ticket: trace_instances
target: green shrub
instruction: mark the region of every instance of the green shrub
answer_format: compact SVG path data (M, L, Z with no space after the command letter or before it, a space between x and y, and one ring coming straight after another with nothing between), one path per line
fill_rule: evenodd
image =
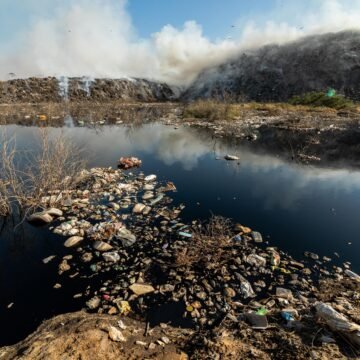
M337 110L342 109L353 107L354 103L350 100L341 95L337 95L329 96L325 93L321 92L310 92L299 96L295 96L290 99L289 103L293 105L305 105L317 107L327 107L337 109Z

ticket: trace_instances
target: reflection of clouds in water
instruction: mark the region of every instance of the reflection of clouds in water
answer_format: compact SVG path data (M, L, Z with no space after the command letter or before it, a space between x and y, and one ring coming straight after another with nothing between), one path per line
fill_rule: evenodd
M306 197L314 199L319 191L335 195L338 193L349 193L360 188L360 172L342 169L317 168L310 166L303 166L295 164L290 164L278 158L262 154L262 155L255 154L246 150L241 152L241 165L244 176L248 175L252 180L252 186L251 191L253 196L257 198L263 198L265 209L272 209L278 207L285 209L295 208L298 202Z
M190 170L198 165L198 161L201 157L209 152L209 146L195 135L196 134L186 129L181 129L177 130L169 129L160 129L157 127L147 129L144 128L140 131L134 134L133 138L136 142L140 150L149 153L155 153L157 157L167 165L172 165L177 162L181 163L185 170Z
M240 156L240 166L233 162L224 163L223 172L218 177L219 183L224 183L235 190L238 186L240 191L250 191L253 198L261 199L264 205L268 209L280 208L285 209L294 209L304 199L315 198L319 192L325 192L331 196L347 193L360 189L360 172L347 170L325 169L290 164L276 157L263 154L257 154L242 147L228 146L225 142L218 139L216 143L216 153L221 156L227 153L235 154ZM162 126L154 123L130 130L125 127L100 127L100 131L87 128L67 128L63 131L80 145L84 146L93 165L115 166L120 156L136 155L140 156L145 155L154 156L169 166L179 162L185 170L190 170L196 167L199 161L204 155L212 153L214 149L214 141L207 135L194 129L184 127L174 131L173 127ZM18 144L30 148L34 145L36 128L9 126L10 134L16 131ZM52 129L57 133L62 129ZM209 162L208 168L213 165Z
M98 133L91 129L85 128L74 128L67 132L77 143L82 144L89 149L89 153L93 152L104 159L113 159L115 153L117 159L121 156L127 156L142 152L146 154L153 155L167 165L172 165L179 162L185 170L190 170L196 166L200 158L211 151L211 146L207 144L206 138L198 136L196 132L188 128L181 128L175 131L173 128L154 124L156 125L147 125L137 128L115 127L101 127L102 131Z

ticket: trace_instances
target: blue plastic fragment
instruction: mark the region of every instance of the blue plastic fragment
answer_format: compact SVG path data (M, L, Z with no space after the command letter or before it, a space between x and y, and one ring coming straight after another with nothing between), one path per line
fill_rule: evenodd
M287 321L292 321L294 320L293 315L287 312L281 312L282 317Z
M237 235L233 237L233 240L236 241L242 241L242 239L241 235Z

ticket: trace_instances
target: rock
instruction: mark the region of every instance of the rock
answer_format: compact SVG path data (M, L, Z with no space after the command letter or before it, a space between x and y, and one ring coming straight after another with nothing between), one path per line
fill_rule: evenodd
M129 288L135 295L140 296L150 293L154 292L155 290L152 285L133 283Z
M344 270L344 273L351 278L356 280L356 281L360 282L360 276L354 272L348 269Z
M116 211L120 209L120 205L116 203L112 202L108 204L108 206Z
M230 298L232 298L236 296L236 294L235 290L229 287L226 287L224 290L224 296Z
M152 182L156 180L157 178L157 176L155 175L149 175L145 177L144 180L146 182Z
M117 252L113 251L114 252L106 252L102 254L103 257L106 262L111 262L115 263L119 261L120 260L120 256Z
M154 198L154 193L150 191L147 191L142 197L143 200L148 200Z
M82 261L86 263L86 262L90 262L91 261L93 257L92 253L88 252L84 253L81 257Z
M266 259L256 254L249 254L246 260L250 265L257 267L264 267L266 264Z
M116 342L125 342L126 340L126 339L123 335L121 331L113 326L110 326L109 329L108 334L110 339Z
M43 259L42 262L45 264L49 263L51 261L55 258L56 258L56 255L53 255L49 256Z
M63 216L63 211L62 211L59 209L55 208L51 208L44 211L44 212L50 215L51 216L55 217L59 217Z
M271 265L275 266L279 266L281 261L281 257L280 257L279 253L274 250L271 251L271 255L270 259Z
M133 245L136 241L136 236L129 231L129 230L124 227L123 227L119 229L116 235L117 238L120 239L124 247L128 247Z
M136 214L140 214L144 211L145 207L145 205L141 203L137 203L134 207L133 209L133 213Z
M84 238L79 236L72 236L65 241L64 246L70 248L68 247L73 247L78 245L78 244L84 240Z
M289 300L293 299L292 291L284 288L278 287L276 289L276 297L284 299Z
M31 215L27 218L28 222L33 223L50 223L53 221L53 217L49 214L45 212L39 212Z
M95 241L93 245L93 248L96 250L103 252L111 250L113 247L109 244L102 241Z
M96 297L91 298L91 299L86 302L87 307L92 310L96 309L100 306L100 302L101 302L100 298L96 296Z
M307 252L304 252L304 255L307 257L311 258L313 260L317 260L319 259L319 255L315 254L316 253L309 252L305 251Z
M263 241L262 235L259 232L253 231L252 230L251 235L252 239L256 242L258 243L262 243Z
M224 156L224 159L230 161L234 161L239 160L239 157L238 157L234 155L233 155L228 154Z
M59 264L59 272L60 274L66 271L70 270L71 267L70 266L67 262L68 261L64 260Z

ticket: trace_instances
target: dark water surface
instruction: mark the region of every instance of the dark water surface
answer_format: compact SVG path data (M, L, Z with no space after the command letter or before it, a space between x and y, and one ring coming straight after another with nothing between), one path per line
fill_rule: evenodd
M99 128L73 127L72 119L67 118L64 129L50 129L55 133L63 131L86 148L86 156L89 160L89 166L115 166L120 156L135 155L144 161L141 170L148 174L153 173L158 175L159 180L173 181L179 191L171 195L176 203L184 203L186 208L182 215L184 220L205 219L214 214L225 216L259 231L274 246L278 246L299 259L306 250L333 258L339 263L350 261L355 272L360 270L360 242L358 236L360 229L360 175L359 171L307 167L287 163L275 156L258 153L222 139L215 140L206 132L186 127L175 129L171 126L148 124L140 127L104 126ZM63 287L57 291L51 287L58 281L56 263L44 265L41 260L50 255L62 256L65 252L62 245L63 239L50 233L46 228L35 228L27 224L14 231L11 221L5 225L0 237L0 321L7 326L0 326L0 344L8 344L19 340L35 329L42 320L55 314L79 309L83 303L83 299L73 300L72 295L81 292L83 285L80 280L62 281ZM16 134L17 144L25 150L36 147L36 128L8 125L7 132ZM241 159L240 164L217 159L227 153L238 155ZM11 309L6 308L9 303L14 303ZM335 258L334 251L340 255L339 259Z

